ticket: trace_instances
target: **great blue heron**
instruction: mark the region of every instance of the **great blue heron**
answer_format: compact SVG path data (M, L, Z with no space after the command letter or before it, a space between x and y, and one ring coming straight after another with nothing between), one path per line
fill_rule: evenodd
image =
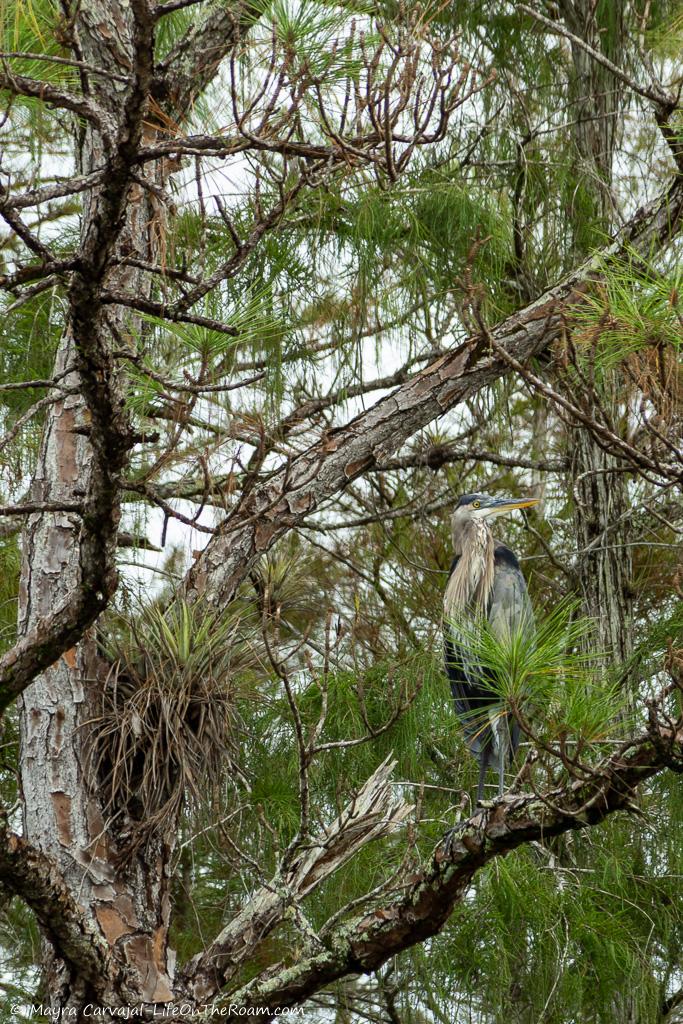
M537 504L538 499L495 498L482 493L471 493L461 497L452 515L453 560L444 597L444 631L446 668L457 713L462 723L466 744L479 761L477 804L482 802L487 769L490 763L497 763L499 795L503 794L505 765L514 753L519 742L519 729L515 721L510 725L509 717L472 649L472 629L480 618L487 617L493 635L502 641L517 631L533 629L533 616L525 581L514 553L501 542L494 540L489 523L496 516Z

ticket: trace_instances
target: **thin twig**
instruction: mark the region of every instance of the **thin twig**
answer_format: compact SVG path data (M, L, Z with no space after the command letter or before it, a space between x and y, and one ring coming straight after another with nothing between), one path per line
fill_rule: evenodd
M603 54L591 46L584 40L567 29L562 25L549 19L523 3L518 3L517 8L525 13L554 33L566 38L589 54L595 61L605 67L617 78L637 94L647 99L659 108L665 108L669 114L676 107L676 100L672 95L664 90L660 83L652 80L650 88L642 86L622 69L616 65Z

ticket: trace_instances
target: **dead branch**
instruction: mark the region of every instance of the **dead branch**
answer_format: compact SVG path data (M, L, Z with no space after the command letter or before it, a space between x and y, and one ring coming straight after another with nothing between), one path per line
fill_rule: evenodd
M544 460L535 460L518 457L507 457L493 451L474 448L467 448L451 444L433 445L418 451L391 459L374 467L371 472L389 472L413 468L426 468L435 472L444 465L460 462L484 462L512 468L529 469L545 472L564 472L568 467L568 460L563 458Z
M135 492L142 495L152 503L162 509L167 517L172 518L203 533L215 534L218 527L209 527L198 522L196 518L190 518L172 507L151 485L132 481L121 481L121 486L126 490Z
M4 205L6 209L18 210L45 203L57 198L61 198L78 194L101 183L106 177L108 169L106 165L90 173L55 182L56 183L27 190L16 195L10 195L5 198ZM0 278L0 282L4 279Z
M205 951L192 959L182 972L181 983L191 997L199 1003L211 998L234 976L238 968L282 920L288 906L296 903L331 875L369 842L390 834L402 825L413 809L396 794L390 782L395 763L388 757L377 769L325 833L302 844L290 858L287 869L258 891Z
M117 81L126 84L130 81L129 77L117 74L109 70L98 67L83 61L42 53L19 51L0 52L0 60L7 60L14 59L45 62L70 67L74 67L92 74L102 76L111 81ZM43 82L38 82L37 85L43 85Z
M373 973L395 954L439 932L478 871L496 857L503 857L518 846L598 824L615 811L629 809L635 788L666 768L683 773L683 718L670 726L659 701L657 715L651 717L649 729L628 744L633 752L625 754L623 748L597 764L590 778L569 782L539 799L536 795L506 795L489 808L479 810L439 843L429 864L412 878L407 890L386 905L347 921L325 939L326 948L290 967L265 972L231 994L231 1002L250 1007L281 1008L300 1004L315 992L341 978L360 973Z
M9 195L8 190L0 183L0 214L16 236L21 239L26 247L41 258L43 262L43 268L51 267L54 261L52 253L29 228L15 211L10 209L6 201Z

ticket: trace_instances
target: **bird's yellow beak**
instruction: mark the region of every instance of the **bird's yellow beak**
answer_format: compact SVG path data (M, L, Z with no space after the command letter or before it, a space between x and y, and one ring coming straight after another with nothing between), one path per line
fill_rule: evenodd
M541 499L535 498L512 499L510 498L502 498L498 499L493 499L491 503L482 509L484 516L495 516L503 514L513 510L532 507L538 504Z
M498 505L498 510L503 511L507 511L517 509L521 509L536 506L541 500L537 498L527 498L516 501L506 501L499 506Z

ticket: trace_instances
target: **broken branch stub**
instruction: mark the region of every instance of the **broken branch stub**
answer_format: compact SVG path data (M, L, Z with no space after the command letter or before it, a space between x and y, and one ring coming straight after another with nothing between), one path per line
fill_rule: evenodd
M235 974L240 966L283 919L289 906L309 893L338 869L370 841L389 835L401 826L413 809L412 805L406 803L392 785L391 778L396 762L390 755L364 784L324 835L300 844L298 853L294 849L289 868L281 872L259 889L246 905L222 931L207 949L189 962L183 973L183 980L189 994L199 1002L212 998Z

